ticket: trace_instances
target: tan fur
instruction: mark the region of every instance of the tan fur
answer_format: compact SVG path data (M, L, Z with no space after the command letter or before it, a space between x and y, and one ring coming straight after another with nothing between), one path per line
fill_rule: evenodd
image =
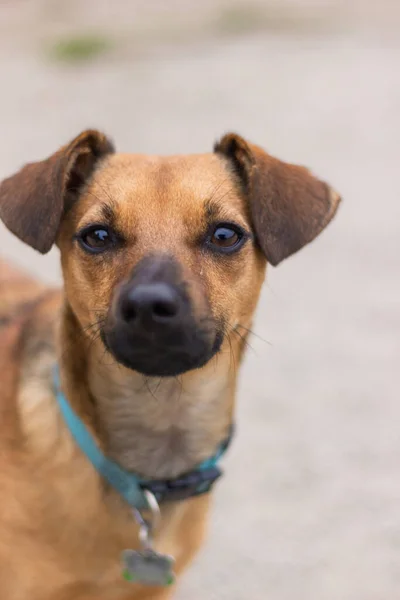
M104 451L124 467L149 478L172 478L184 473L215 452L216 447L226 435L233 418L237 372L265 273L266 260L258 244L249 240L238 254L218 258L206 253L197 242L206 226L206 213L211 211L216 221L234 221L250 231L254 228L251 206L237 174L230 170L226 158L216 154L164 158L111 154L111 146L101 138L100 159L87 161L85 133L40 167L40 174L61 163L60 185L67 195L67 178L78 176L73 162L79 159L79 177L84 172L84 183L75 202L70 197L59 226L36 238L38 228L15 222L19 207L9 208L14 179L7 180L6 195L0 193L5 223L39 249L49 249L52 236L60 247L65 292L44 291L43 287L11 273L0 263L0 307L3 315L1 361L2 385L0 393L0 598L11 600L138 600L167 598L174 590L146 588L122 581L119 560L122 549L138 547L138 531L128 506L108 487L77 448L60 415L54 396L51 370L58 359L63 390ZM156 252L171 255L178 259L197 317L209 315L226 323L226 335L220 352L200 369L185 373L177 378L148 378L120 365L107 353L99 336L99 328L115 302L117 291L142 257ZM203 541L210 502L210 495L162 506L162 518L155 539L157 549L175 555L178 576L191 560ZM84 225L103 220L104 205L113 209L117 226L126 240L124 250L104 260L84 254L72 237ZM36 198L34 184L30 188L30 197ZM24 306L22 313L13 305Z

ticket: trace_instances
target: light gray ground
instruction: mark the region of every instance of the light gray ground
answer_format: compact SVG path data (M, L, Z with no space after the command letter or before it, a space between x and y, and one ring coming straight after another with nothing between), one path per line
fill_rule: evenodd
M282 158L308 165L342 192L344 203L334 223L317 241L268 275L254 329L266 342L254 337L242 374L238 410L238 436L226 462L226 477L217 490L211 537L195 565L184 578L178 596L179 600L393 600L400 597L400 436L399 368L400 332L400 205L398 180L400 151L400 70L399 9L395 2L314 3L332 9L332 32L324 26L295 25L302 14L299 0L291 22L287 10L283 20L257 27L257 13L243 31L223 33L225 13L211 32L207 28L207 16L219 3L174 2L169 17L171 23L178 8L183 39L165 28L159 44L155 25L135 46L129 33L129 23L138 33L144 12L148 23L160 22L155 3L115 2L113 15L96 11L94 2L71 3L70 12L59 2L0 2L0 176L7 175L23 163L47 155L88 125L100 128L112 135L121 150L157 153L204 151L226 130L236 130ZM95 61L76 65L52 63L43 48L53 34L91 23L117 31L124 25L123 43ZM23 246L1 228L1 252L50 282L60 280L56 251L43 258ZM229 29L241 29L241 15L230 16ZM189 23L185 34L182 14Z

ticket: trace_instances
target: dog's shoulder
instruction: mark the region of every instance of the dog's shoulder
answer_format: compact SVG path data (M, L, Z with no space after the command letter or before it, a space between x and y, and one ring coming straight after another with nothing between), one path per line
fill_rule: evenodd
M28 311L30 307L40 295L44 293L46 289L45 285L40 283L5 261L0 259L0 325L6 325L18 316Z
M57 290L48 289L43 285L26 276L0 260L0 371L1 375L0 398L0 437L3 451L10 443L14 448L19 436L19 417L18 398L22 384L26 385L31 380L37 384L44 375L53 356L55 357L54 330L57 323L61 301L61 293Z

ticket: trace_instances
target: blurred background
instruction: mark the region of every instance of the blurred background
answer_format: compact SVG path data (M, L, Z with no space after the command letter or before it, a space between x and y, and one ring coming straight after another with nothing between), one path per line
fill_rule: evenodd
M178 600L395 600L400 595L400 404L398 379L400 342L400 202L398 189L400 136L400 3L395 0L125 0L0 0L0 177L8 175L24 163L47 156L87 126L102 129L113 138L121 151L153 153L182 153L208 151L219 136L229 130L237 131L281 158L309 166L342 194L344 201L334 222L313 244L268 273L251 344L242 373L238 405L238 437L226 461L226 477L217 489L210 540L180 585ZM51 284L60 282L57 251L42 258L0 228L1 253Z

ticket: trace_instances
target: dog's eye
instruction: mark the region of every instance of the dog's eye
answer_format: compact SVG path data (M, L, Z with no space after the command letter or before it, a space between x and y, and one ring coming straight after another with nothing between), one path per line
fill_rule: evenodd
M219 227L215 230L211 239L212 243L219 246L224 247L229 247L235 245L239 239L239 236L237 232L227 227Z
M244 239L244 233L239 227L228 224L219 224L214 228L209 240L209 243L216 249L223 251L231 251L238 248L241 243Z
M116 240L116 236L107 226L91 226L85 229L78 234L77 238L81 246L87 251L97 253L104 251L114 245Z

